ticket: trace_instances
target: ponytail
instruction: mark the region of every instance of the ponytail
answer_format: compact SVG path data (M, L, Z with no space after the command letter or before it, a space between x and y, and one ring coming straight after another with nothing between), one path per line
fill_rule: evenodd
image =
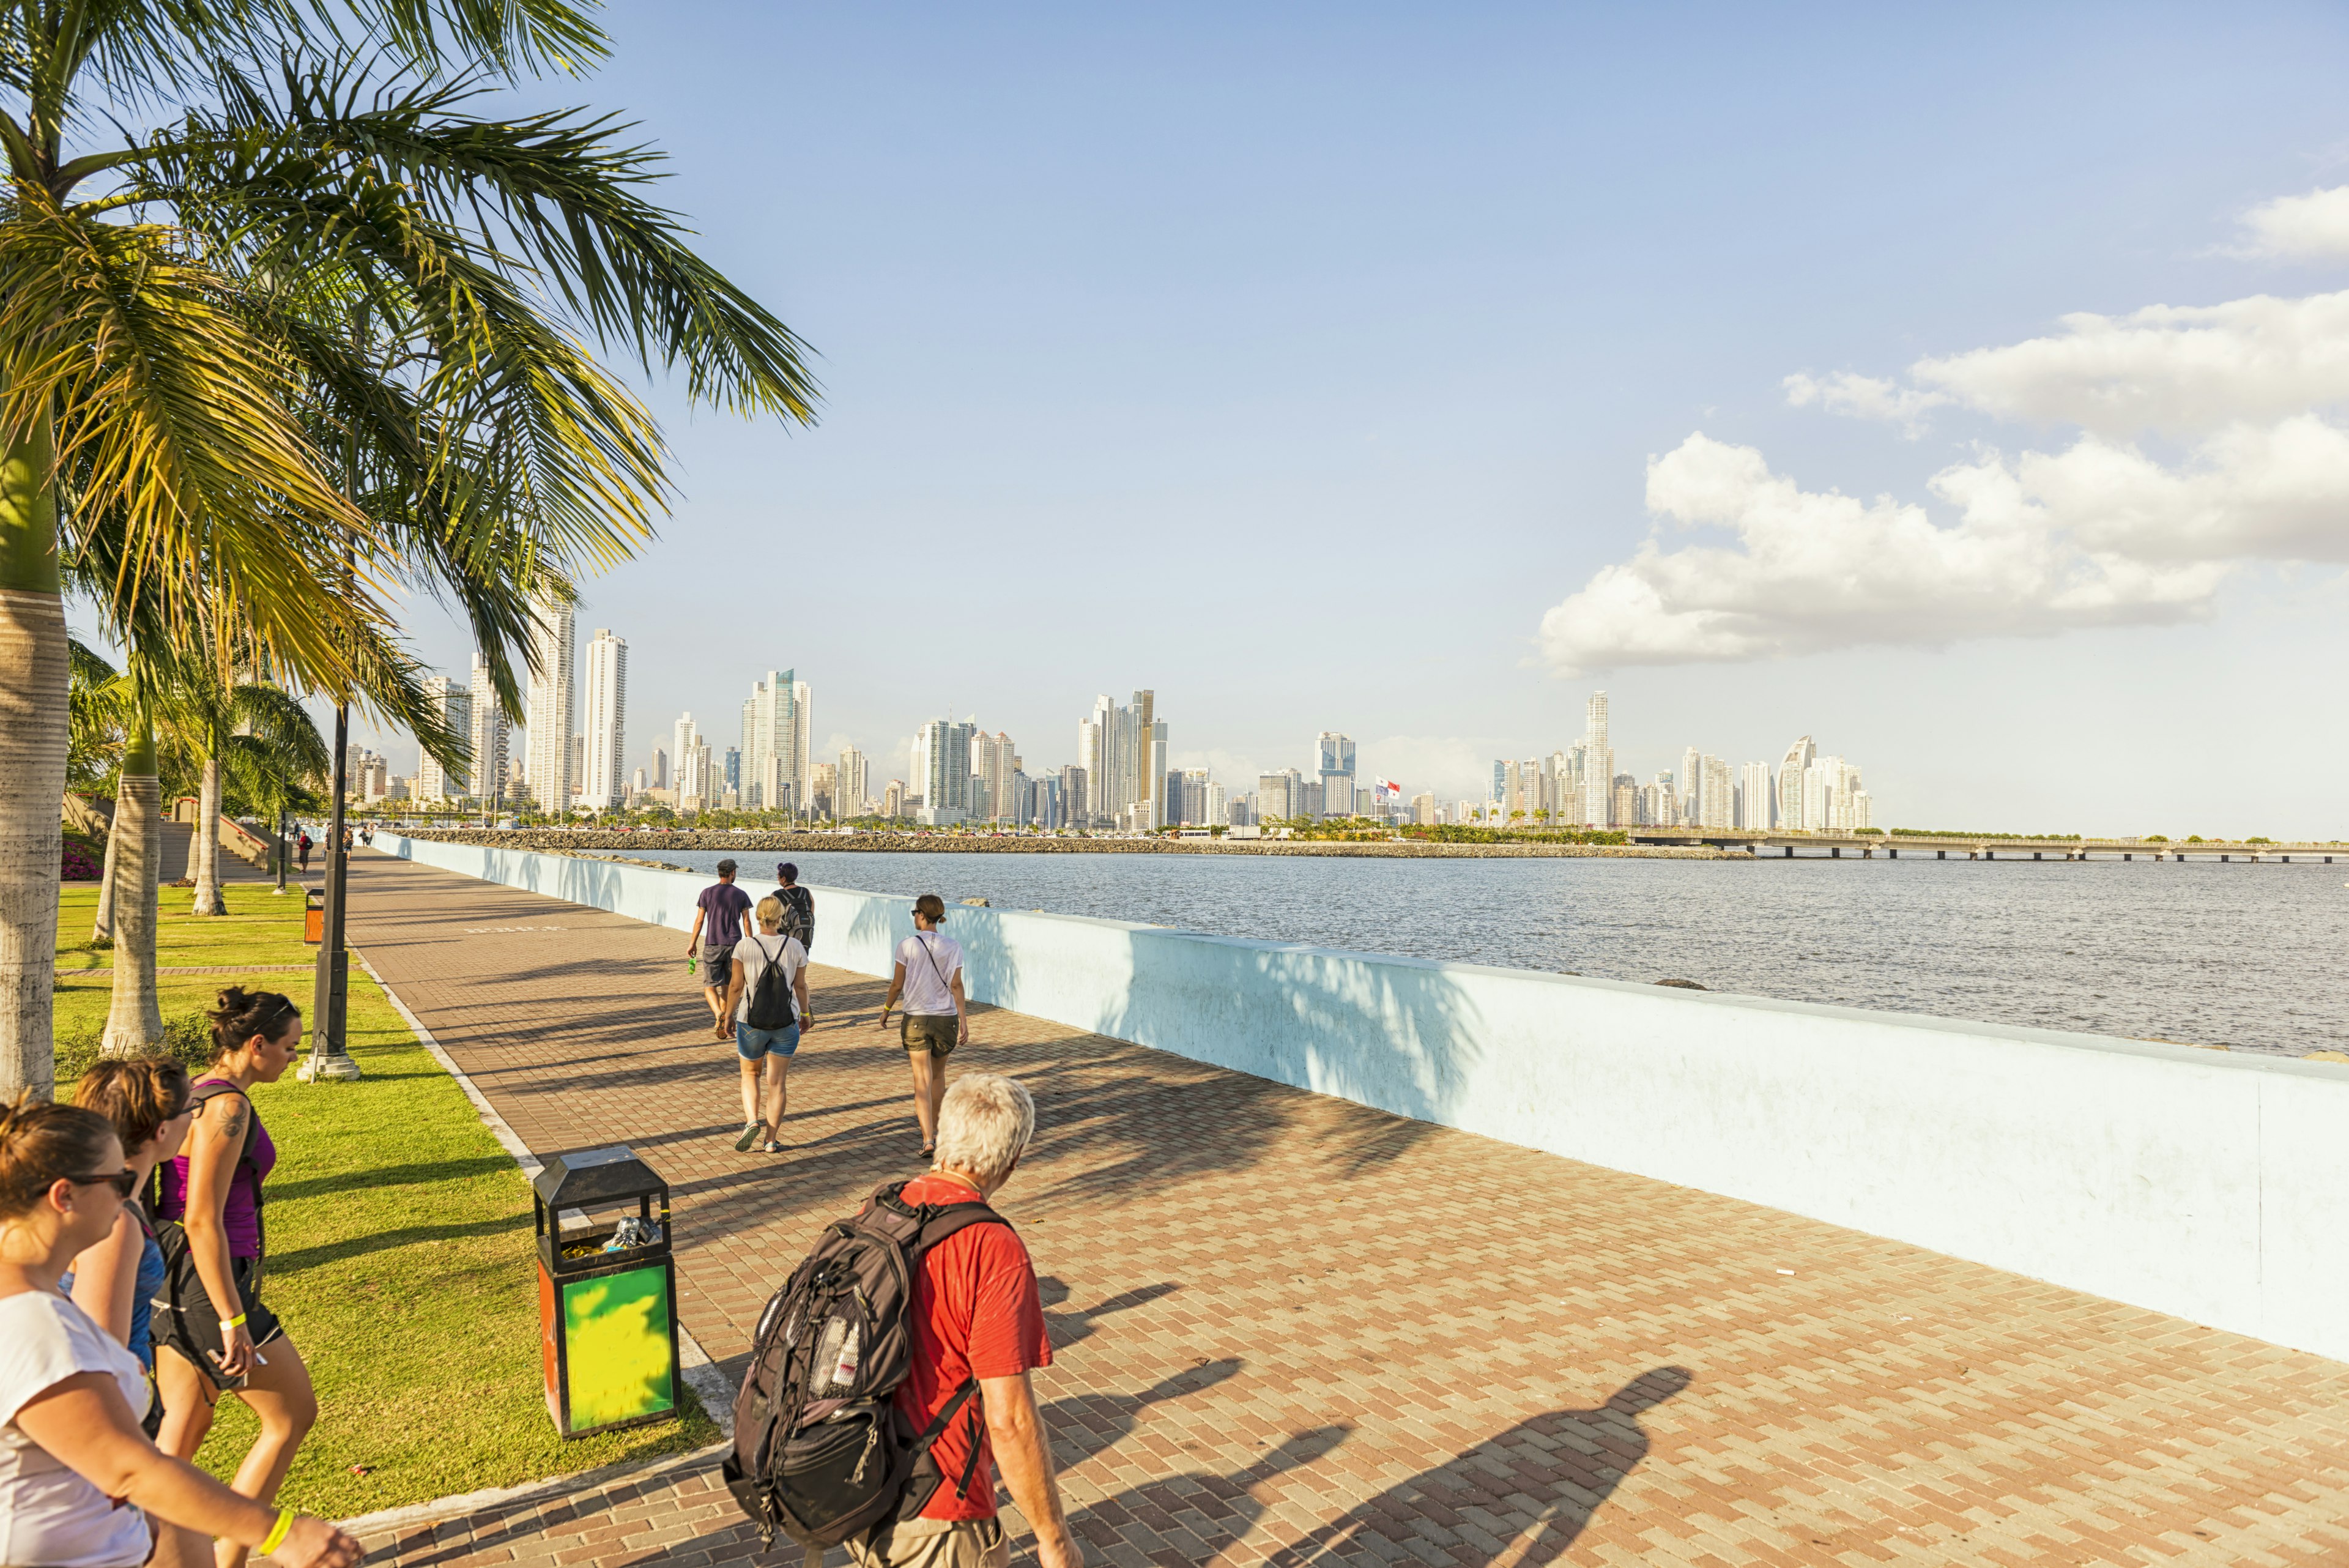
M270 992L249 992L235 985L219 992L214 1010L208 1012L214 1040L213 1066L257 1037L272 1043L285 1033L289 1022L299 1020L300 1011L287 995Z

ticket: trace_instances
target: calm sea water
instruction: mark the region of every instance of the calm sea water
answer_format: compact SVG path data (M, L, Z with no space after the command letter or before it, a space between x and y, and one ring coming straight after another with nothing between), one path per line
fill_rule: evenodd
M1400 860L1160 855L911 854L812 851L792 856L805 882L892 893L987 898L995 907L1113 918L1215 933L1642 981L1682 977L1718 991L1950 1017L2291 1053L2349 1046L2349 865L1812 859L1681 863L1628 859ZM721 853L649 849L652 857L708 870ZM771 861L742 856L746 890L771 886Z

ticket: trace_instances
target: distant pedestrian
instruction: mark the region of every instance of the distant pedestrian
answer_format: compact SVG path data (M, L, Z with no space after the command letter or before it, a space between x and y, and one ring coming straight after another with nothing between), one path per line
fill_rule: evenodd
M1008 1568L1010 1552L995 1498L998 1474L1030 1531L1037 1568L1082 1568L1082 1548L1069 1525L1055 1474L1051 1446L1030 1374L1053 1358L1031 1255L1011 1226L990 1210L985 1221L967 1225L924 1252L913 1301L911 1366L894 1399L906 1431L926 1431L944 1423L928 1455L929 1490L911 1519L898 1518L877 1551L868 1534L852 1535L845 1544L855 1568ZM1027 1089L1012 1078L974 1073L960 1080L944 1104L934 1170L904 1185L899 1196L908 1205L942 1206L990 1202L1010 1179L1033 1137L1036 1108Z
M779 1135L787 1108L787 1074L804 1029L814 1027L808 1010L805 948L784 931L785 904L771 895L756 906L759 931L746 935L733 949L726 1008L733 1022L746 1127L734 1147L744 1153L758 1144L766 1154L783 1152Z
M774 894L785 905L782 929L812 952L815 930L815 912L812 891L798 885L798 869L794 864L786 862L778 865L777 878L780 885Z
M798 869L794 864L786 862L779 865L777 870L778 887L773 896L781 900L784 906L782 931L795 938L811 955L815 934L815 912L812 891L798 885Z
M297 841L300 871L305 875L313 846L313 839L305 828L300 832Z
M725 997L730 979L731 951L742 934L743 918L752 908L748 895L734 884L738 863L728 857L718 863L719 882L704 889L697 899L697 912L688 948L688 961L699 960L699 981L713 1016L713 1039L729 1039L732 1033Z
M109 1118L87 1108L38 1102L28 1094L0 1108L0 1408L9 1414L0 1438L0 1562L90 1568L198 1568L222 1554L241 1562L248 1549L267 1554L283 1568L353 1568L363 1556L358 1542L327 1522L242 1495L181 1459L165 1455L139 1428L150 1397L139 1361L58 1287L67 1265L114 1235L135 1178Z
M958 943L938 931L946 909L937 894L924 894L916 901L913 917L916 931L897 947L892 981L878 1020L883 1029L902 992L906 1005L901 1023L901 1042L908 1055L924 1157L935 1155L939 1107L947 1090L946 1057L968 1039L968 1007L962 972L963 954Z

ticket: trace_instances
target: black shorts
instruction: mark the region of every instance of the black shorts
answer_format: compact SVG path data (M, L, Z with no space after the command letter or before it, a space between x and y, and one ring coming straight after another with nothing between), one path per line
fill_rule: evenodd
M151 1314L153 1343L170 1347L221 1389L237 1386L242 1380L224 1378L212 1356L222 1352L224 1342L216 1314L200 1288L192 1293L193 1319L173 1310L165 1295L154 1299ZM240 1256L232 1260L232 1272L250 1340L260 1348L284 1336L284 1325L258 1298L256 1285L260 1260Z
M924 1052L941 1057L949 1054L957 1046L958 1034L957 1015L930 1015L905 1013L901 1016L901 1043L908 1053Z
M730 969L735 943L718 944L705 942L701 950L701 965L698 983L703 988L727 989L730 983Z

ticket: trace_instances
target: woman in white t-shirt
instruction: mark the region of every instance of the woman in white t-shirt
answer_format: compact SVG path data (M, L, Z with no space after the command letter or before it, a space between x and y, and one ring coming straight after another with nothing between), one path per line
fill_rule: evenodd
M806 951L799 940L781 931L785 911L783 901L771 894L755 907L759 932L746 935L733 946L725 1012L734 1022L733 1039L740 1066L740 1088L746 1125L734 1147L744 1153L759 1145L765 1153L780 1153L784 1147L778 1138L786 1107L788 1066L799 1045L802 1030L815 1027L807 1012ZM791 1022L761 1026L752 1020L760 979L771 967L780 971L787 994L781 1011L791 1013Z
M208 1568L214 1557L206 1537L219 1537L272 1555L287 1568L350 1568L361 1560L359 1542L325 1521L264 1506L156 1448L139 1425L150 1395L140 1363L57 1288L74 1257L110 1235L135 1179L110 1121L90 1110L40 1102L28 1094L0 1112L0 1563L57 1568Z
M900 1038L911 1068L922 1156L934 1157L939 1110L947 1087L946 1058L968 1039L968 1005L964 989L962 948L938 929L946 910L939 896L926 893L916 899L912 912L916 933L902 941L896 950L892 981L880 1013L879 1026L885 1030L890 1012L903 994L905 1003Z

